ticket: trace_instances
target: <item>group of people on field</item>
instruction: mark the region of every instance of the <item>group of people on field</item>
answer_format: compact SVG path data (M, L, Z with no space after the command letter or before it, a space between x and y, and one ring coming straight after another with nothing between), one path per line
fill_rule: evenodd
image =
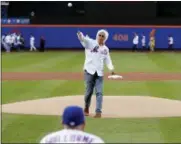
M154 28L150 33L149 37L149 41L148 46L149 50L153 52L155 49L155 34L156 30ZM139 42L139 37L137 33L134 33L133 41L133 45L132 49L133 51L137 50ZM168 36L168 49L173 50L173 46L174 42L173 36L171 34L169 35ZM145 50L147 48L146 43L146 37L144 33L142 33L141 40L142 49Z
M5 50L6 52L10 52L14 50L18 51L23 50L24 50L25 46L25 41L23 37L20 33L12 32L14 33L3 34L1 40L1 46L2 50ZM29 42L30 46L29 51L37 51L37 48L35 46L35 38L31 33ZM44 49L45 41L43 37L41 37L40 40L40 49L38 50L43 51L44 51Z
M10 33L2 35L1 42L1 46L6 52L10 52L11 50L16 49L18 51L24 48L24 46L25 42L23 36L19 33L17 33L13 32L15 33Z

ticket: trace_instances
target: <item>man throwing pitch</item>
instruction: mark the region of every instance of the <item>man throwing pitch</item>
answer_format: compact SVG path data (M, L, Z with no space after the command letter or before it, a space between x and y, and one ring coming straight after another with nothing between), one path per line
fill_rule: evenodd
M107 31L102 29L98 31L96 36L96 40L92 39L87 36L85 37L82 32L77 32L78 38L85 49L85 54L84 73L85 80L86 86L85 99L85 105L84 114L87 116L89 116L89 109L91 102L91 98L95 87L96 99L96 109L95 111L96 113L94 117L96 118L100 118L101 116L102 111L103 93L103 74L104 64L105 62L108 68L111 72L111 74L114 74L114 67L111 60L108 47L105 44L106 40L107 40L109 35Z

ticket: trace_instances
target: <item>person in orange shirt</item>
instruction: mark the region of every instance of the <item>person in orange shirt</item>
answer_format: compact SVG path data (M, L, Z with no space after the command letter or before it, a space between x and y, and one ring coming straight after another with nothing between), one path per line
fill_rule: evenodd
M150 33L150 37L149 46L151 52L152 50L152 53L155 49L155 35L156 29L152 29L152 31Z

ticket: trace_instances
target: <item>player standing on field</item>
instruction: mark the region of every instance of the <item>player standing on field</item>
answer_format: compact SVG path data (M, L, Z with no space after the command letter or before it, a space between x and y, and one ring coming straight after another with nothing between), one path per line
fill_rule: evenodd
M89 109L91 102L92 95L95 87L96 99L96 109L95 111L96 113L94 117L98 118L101 117L102 110L103 94L103 76L104 64L105 62L107 66L113 75L114 73L114 67L111 60L108 47L105 44L106 40L108 39L108 35L109 35L107 31L102 29L98 31L96 36L96 40L92 39L87 36L85 37L82 32L77 32L78 38L85 49L85 57L84 70L84 74L86 86L86 91L84 100L85 102L85 107L84 112L87 117L89 114Z
M77 106L70 106L66 108L65 109L63 113L63 118L62 122L64 129L53 133L51 133L46 136L42 139L40 143L54 144L57 143L82 143L86 144L97 143L104 143L104 141L100 138L92 134L91 134L84 132L83 131L85 127L85 120L84 113L82 108Z
M146 46L146 35L145 37L144 33L142 33L142 37L141 41L142 45L142 49L145 50Z
M173 50L173 46L174 42L173 36L170 34L168 37L168 48L169 50Z
M10 34L7 34L4 41L4 46L6 50L6 52L10 52L11 51L12 43L12 39Z
M149 44L150 50L152 53L155 49L155 37L156 29L152 29L152 31L150 33L150 40Z
M132 51L136 51L138 47L139 39L139 37L137 33L134 33L133 44Z
M36 52L35 41L35 39L33 35L31 35L30 38L30 51L31 51L35 50Z

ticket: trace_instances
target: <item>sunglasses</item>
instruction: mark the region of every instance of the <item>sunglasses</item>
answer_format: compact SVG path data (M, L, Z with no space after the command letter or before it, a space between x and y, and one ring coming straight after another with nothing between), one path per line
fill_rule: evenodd
M106 36L99 34L99 38L100 37L104 38Z

